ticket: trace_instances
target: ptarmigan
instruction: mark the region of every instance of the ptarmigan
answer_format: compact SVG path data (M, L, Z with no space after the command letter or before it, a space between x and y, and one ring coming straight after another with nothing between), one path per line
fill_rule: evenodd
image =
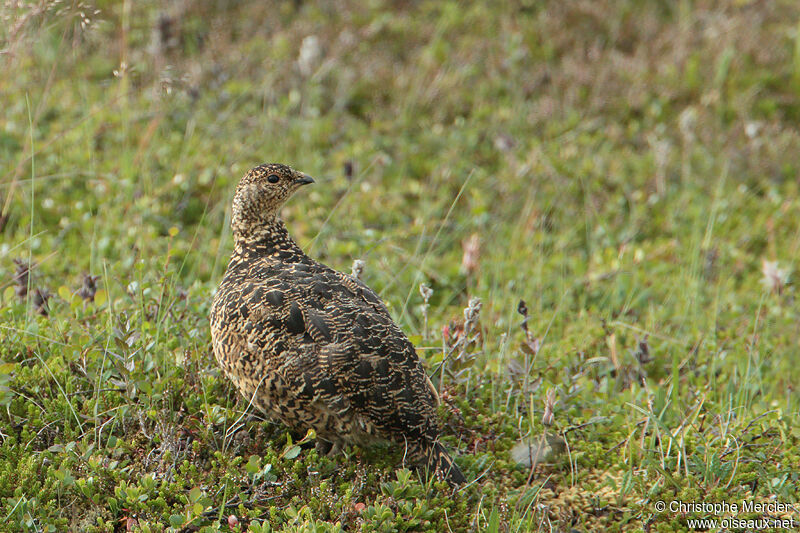
M465 483L465 478L438 440L440 434L436 413L438 397L417 356L414 346L393 320L379 296L356 278L334 270L308 257L293 240L279 217L279 208L300 187L315 180L282 164L264 164L250 170L240 181L233 200L232 219L235 247L225 274L214 299L210 319L214 353L225 374L233 381L242 394L270 417L298 430L315 429L321 450L333 451L348 443L363 445L382 440L401 445L410 461L430 468L453 484Z

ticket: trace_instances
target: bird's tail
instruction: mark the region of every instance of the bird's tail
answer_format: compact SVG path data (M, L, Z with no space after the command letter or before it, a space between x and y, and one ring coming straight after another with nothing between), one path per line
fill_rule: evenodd
M452 485L461 485L467 482L464 475L443 446L437 441L432 444L427 450L427 465L430 470L435 472L443 477L446 481Z

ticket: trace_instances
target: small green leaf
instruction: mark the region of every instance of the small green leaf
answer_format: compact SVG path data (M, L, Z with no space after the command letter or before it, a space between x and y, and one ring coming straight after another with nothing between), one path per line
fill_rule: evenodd
M245 464L245 469L248 474L254 474L258 472L260 467L260 457L256 455L251 455L246 465Z
M8 286L3 292L3 301L6 302L12 302L15 297L15 291L13 286Z
M58 288L57 292L59 297L63 300L67 302L71 302L73 295L69 288L63 285Z
M299 455L301 450L300 446L295 445L290 447L284 452L284 458L290 460L295 458Z
M408 337L409 341L416 346L422 344L423 340L422 336L420 335L409 335Z
M97 306L101 306L106 303L107 299L107 294L105 290L104 289L100 289L95 293L94 302Z

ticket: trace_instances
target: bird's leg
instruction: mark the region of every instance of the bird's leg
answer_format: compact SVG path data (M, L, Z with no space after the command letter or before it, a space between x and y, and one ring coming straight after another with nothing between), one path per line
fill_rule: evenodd
M334 447L333 443L319 438L318 437L315 444L315 448L319 456L329 455Z
M323 456L334 457L342 452L342 448L341 443L337 441L333 442L322 439L318 437L316 441L315 448L319 456Z
M328 453L329 457L333 457L334 456L342 453L342 448L340 442L335 442Z

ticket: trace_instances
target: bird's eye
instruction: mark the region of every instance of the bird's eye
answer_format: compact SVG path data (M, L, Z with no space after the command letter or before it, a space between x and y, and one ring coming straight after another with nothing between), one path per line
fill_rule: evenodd
M275 174L272 174L268 176L267 179L268 182L273 184L277 183L280 179L280 177L279 176Z

